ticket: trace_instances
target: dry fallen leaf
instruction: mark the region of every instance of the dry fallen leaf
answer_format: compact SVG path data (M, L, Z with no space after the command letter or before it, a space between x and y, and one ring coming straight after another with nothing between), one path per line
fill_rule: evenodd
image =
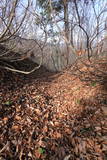
M62 137L61 133L57 132L54 132L54 138L62 138Z
M72 155L68 155L63 159L65 160L69 160L71 156Z
M41 154L38 149L36 150L35 151L35 158L38 159L41 157Z
M48 111L44 116L44 118L48 118L49 114Z
M21 119L21 117L17 115L15 117L16 120L20 121Z
M67 134L71 135L72 132L70 128L66 128L65 131Z
M105 115L107 116L107 107L102 107L104 114Z
M8 117L4 117L3 120L5 122L9 121L8 120Z
M48 128L49 127L45 126L43 128L43 133L44 133L48 132Z
M20 126L14 125L12 126L12 130L19 131L20 130Z
M41 111L39 109L35 109L34 112L38 115L40 116L41 115Z
M61 126L60 125L60 123L58 122L54 122L55 127Z
M79 153L79 149L77 145L76 144L74 151L77 156Z
M96 125L95 130L97 131L101 131L101 127L97 127Z

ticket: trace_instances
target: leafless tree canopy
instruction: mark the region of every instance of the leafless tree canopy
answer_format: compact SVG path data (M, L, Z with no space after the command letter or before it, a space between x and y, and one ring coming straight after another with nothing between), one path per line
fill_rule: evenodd
M71 0L73 1L65 0L52 1L50 0L29 0L25 1L17 0L2 0L0 3L0 51L1 49L0 58L0 67L9 70L23 73L28 74L43 65L49 70L58 71L77 62L77 60L82 61L87 59L91 66L93 62L93 58L96 62L96 60L106 58L106 53L107 49L106 45L107 31L107 22L106 24L107 16L107 4L106 0ZM26 58L30 58L39 65L31 71L26 72L19 70L15 69L9 62L14 62L21 61Z

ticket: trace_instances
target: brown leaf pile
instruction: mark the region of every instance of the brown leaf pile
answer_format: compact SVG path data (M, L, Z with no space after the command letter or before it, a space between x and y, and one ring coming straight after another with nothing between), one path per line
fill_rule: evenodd
M0 160L25 160L29 159L34 160L106 160L107 158L107 94L107 90L98 84L86 84L82 82L77 78L67 73L62 74L52 74L46 71L41 76L41 70L40 72L35 78L33 74L28 76L13 74L9 72L2 76L0 80Z

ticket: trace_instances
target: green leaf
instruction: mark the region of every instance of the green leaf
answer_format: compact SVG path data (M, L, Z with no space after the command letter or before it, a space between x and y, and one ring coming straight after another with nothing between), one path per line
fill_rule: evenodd
M76 104L80 104L80 99L76 99Z
M96 86L96 82L92 82L91 85L91 86L95 87L93 86Z
M5 104L6 105L8 106L12 104L12 101L6 101Z
M38 149L40 154L44 154L45 153L45 149L40 147L39 149Z
M93 131L93 128L91 127L87 127L89 128L82 128L80 131L82 134L88 132Z
M76 91L80 90L80 87L79 87L74 90Z

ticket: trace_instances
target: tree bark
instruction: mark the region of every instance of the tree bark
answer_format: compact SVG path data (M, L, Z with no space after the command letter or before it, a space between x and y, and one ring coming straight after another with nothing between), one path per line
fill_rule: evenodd
M69 41L69 37L70 39L69 34L69 22L68 9L68 0L63 0L64 14L64 22L65 32L65 36L67 40L67 42L70 42ZM68 43L67 44L66 42L67 50L66 56L67 60L67 66L69 62L69 47Z

